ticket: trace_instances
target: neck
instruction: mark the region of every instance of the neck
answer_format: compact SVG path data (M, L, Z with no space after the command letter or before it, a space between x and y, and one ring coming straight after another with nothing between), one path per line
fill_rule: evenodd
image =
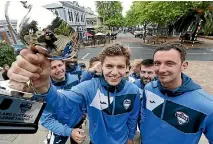
M181 73L177 78L172 81L168 83L161 83L161 85L169 90L173 90L181 86L182 84L182 80Z

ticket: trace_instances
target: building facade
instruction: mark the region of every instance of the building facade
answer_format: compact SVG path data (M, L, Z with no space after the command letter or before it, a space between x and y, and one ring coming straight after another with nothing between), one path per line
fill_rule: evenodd
M90 9L92 8L87 7L89 8L85 8L86 20L86 26L87 32L93 33L91 32L94 31L95 27L98 27L103 25L103 18L100 17L94 14L94 12Z
M85 11L84 7L79 6L78 2L76 1L71 2L69 1L61 1L57 3L53 3L43 6L43 7L53 12L57 15L62 19L65 21L71 26L78 32L79 38L82 38L86 29L86 22Z
M0 41L4 41L8 43L9 44L13 45L17 43L18 41L17 35L13 32L12 34L13 34L12 36L9 30L8 25L8 24L6 20L0 20ZM16 33L17 33L17 20L12 20L10 21L12 26Z

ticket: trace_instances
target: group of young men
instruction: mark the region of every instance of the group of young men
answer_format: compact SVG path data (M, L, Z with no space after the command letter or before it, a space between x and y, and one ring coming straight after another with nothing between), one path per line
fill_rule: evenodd
M134 78L134 82L128 80L128 76L130 60L131 56L128 48L120 44L112 44L105 47L98 57L92 58L88 70L84 71L80 77L67 71L65 62L60 60L49 61L44 55L34 52L29 49L23 49L17 59L8 71L8 75L11 82L19 83L20 87L30 80L39 96L44 97L47 104L40 120L41 124L53 133L53 143L62 144L66 143L68 137L71 137L71 143L83 143L85 136L81 126L87 114L89 121L89 134L91 144L134 144L133 139L135 135L137 124L139 124L142 144L168 144L172 143L179 144L198 144L202 134L204 134L210 143L213 143L213 97L207 93L187 75L182 72L187 68L188 64L185 60L186 52L184 48L176 44L170 44L164 45L156 49L152 59L143 60L138 71L135 71L129 76Z

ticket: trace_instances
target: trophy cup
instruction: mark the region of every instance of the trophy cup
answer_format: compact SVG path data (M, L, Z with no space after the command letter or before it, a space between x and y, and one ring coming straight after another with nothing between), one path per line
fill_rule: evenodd
M15 44L20 44L24 45L24 48L30 48L33 52L42 54L46 56L50 60L63 60L68 61L72 58L77 55L79 49L78 36L77 32L65 21L59 17L59 13L56 11L55 12L47 9L37 4L32 5L26 1L17 2L17 1L5 2L5 17L10 35L16 40ZM12 89L10 81L0 81L0 134L4 134L29 133L35 133L38 128L38 123L45 105L45 103L42 97L36 97L36 92L33 88L30 81L26 83L24 87L20 87L14 83L13 84ZM16 12L18 19L17 30L15 30L10 21L10 18L15 19Z

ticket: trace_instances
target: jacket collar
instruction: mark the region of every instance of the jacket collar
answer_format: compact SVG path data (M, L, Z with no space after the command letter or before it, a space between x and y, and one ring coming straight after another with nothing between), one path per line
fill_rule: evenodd
M126 79L124 78L123 77L121 81L118 85L114 86L109 85L103 76L102 76L98 79L100 79L100 82L103 87L108 91L112 93L114 93L116 89L116 92L120 92L124 87L126 83Z

